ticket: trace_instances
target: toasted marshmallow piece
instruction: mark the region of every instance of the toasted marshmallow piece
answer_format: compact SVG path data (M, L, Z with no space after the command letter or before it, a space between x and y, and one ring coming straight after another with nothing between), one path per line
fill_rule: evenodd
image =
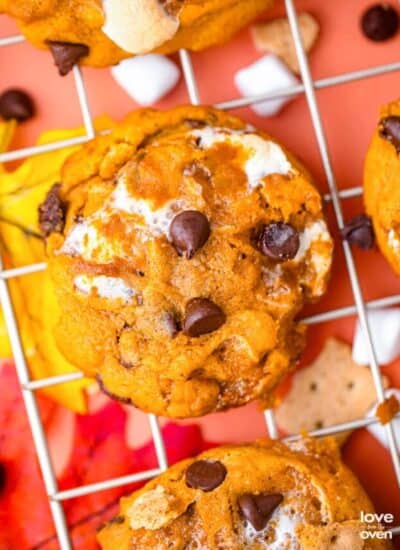
M157 54L149 54L142 56L138 56L124 60L117 65L111 68L112 76L134 101L141 105L149 105L155 103L173 89L179 80L180 76L180 72L176 64L167 57Z
M298 79L276 55L271 54L263 57L251 65L240 70L234 76L236 86L242 95L246 97L251 97L271 93L291 87L300 83ZM250 106L259 116L272 116L278 113L284 105L292 99L291 97L283 98L266 101Z
M240 131L236 131L224 128L204 128L204 129L192 131L192 135L196 136L199 140L199 146L203 148L210 148L219 143L224 142L235 147L240 147L245 151L247 159L243 167L243 169L247 176L249 186L249 190L253 190L261 186L265 177L272 174L278 174L287 175L292 172L292 167L285 153L279 145L256 134Z
M387 308L378 310L372 310L368 312L368 317L370 328L378 362L384 365L390 363L400 355L400 308ZM352 354L354 362L364 365L368 364L370 359L369 357L367 344L362 330L359 321L357 322L353 344Z
M93 277L86 275L79 275L75 277L74 282L75 287L81 292L85 294L90 294L94 289L100 298L101 297L113 300L118 299L122 299L125 303L129 303L135 292L123 279L116 277L109 277L102 275Z
M169 15L163 8L161 4L158 0L103 0L103 8L105 16L105 23L101 30L114 42L120 47L126 51L135 54L148 53L173 37L179 28L179 20Z
M374 423L367 427L368 430L384 447L389 448L386 432L385 426L380 423ZM392 420L392 424L394 428L395 436L399 445L400 443L400 419L396 418ZM400 389L394 388L390 388L385 391L385 397L388 398L393 395L400 401ZM375 415L377 405L376 404L368 411L367 416L370 417Z

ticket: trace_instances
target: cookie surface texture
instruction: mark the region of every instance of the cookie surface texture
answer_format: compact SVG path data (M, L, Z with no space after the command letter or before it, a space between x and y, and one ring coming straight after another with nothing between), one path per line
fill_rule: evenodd
M0 0L0 13L6 13L16 19L22 33L36 46L42 48L50 48L52 43L84 46L87 50L78 61L91 66L100 67L108 66L134 54L141 54L157 51L161 53L170 53L182 48L198 50L229 40L237 31L266 10L273 4L273 0L106 0L35 0Z
M400 101L395 101L382 108L378 123L366 156L364 172L364 199L367 212L372 219L378 245L395 272L400 276L400 189L398 183L400 172Z
M109 135L96 138L65 162L58 204L52 191L40 210L44 228L55 225L46 242L51 269L62 312L56 335L60 349L77 366L98 379L106 391L147 411L171 417L197 416L245 404L258 397L266 405L276 385L295 362L303 345L303 327L293 321L305 302L316 300L325 290L331 264L332 242L321 209L321 198L306 170L281 145L236 118L214 109L188 106L165 112L142 110L132 114ZM63 224L55 213L65 212Z
M333 440L318 442L305 440L292 444L292 448L281 443L261 442L250 445L217 448L175 465L140 490L121 500L119 515L99 531L98 539L103 550L128 549L145 550L149 549L166 550L170 548L216 550L228 548L232 550L261 550L273 548L328 550L360 550L389 548L384 540L362 540L360 532L369 528L360 521L360 512L372 512L372 506L360 485L351 472L341 463L339 454ZM193 471L197 471L196 484L188 483L193 480ZM211 490L205 490L206 484L213 486ZM225 472L224 478L219 474Z

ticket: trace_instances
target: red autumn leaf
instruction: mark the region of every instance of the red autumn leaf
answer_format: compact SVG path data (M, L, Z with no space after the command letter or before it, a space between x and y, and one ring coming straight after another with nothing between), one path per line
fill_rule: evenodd
M46 495L37 460L20 390L13 365L9 363L3 363L0 368L0 385L2 389L2 396L0 402L0 462L5 472L4 483L0 490L0 550L27 549L54 532L54 528ZM46 426L55 410L56 406L47 400L39 399L42 418Z
M0 463L6 467L6 485L0 493L0 550L55 550L59 549L48 504L39 470L21 395L13 367L8 365L0 371L0 385L8 390L0 403ZM126 413L118 403L111 402L95 414L84 416L76 416L74 443L68 465L59 482L59 489L64 490L134 473L156 467L157 462L153 444L149 443L134 451L127 447L125 439ZM135 487L127 485L65 501L64 506L73 543L74 550L97 550L98 546L95 539L96 529L116 513L119 497ZM200 428L194 425L180 426L169 424L163 429L170 463L197 454L210 446L203 441ZM45 425L58 407L41 398L41 410Z

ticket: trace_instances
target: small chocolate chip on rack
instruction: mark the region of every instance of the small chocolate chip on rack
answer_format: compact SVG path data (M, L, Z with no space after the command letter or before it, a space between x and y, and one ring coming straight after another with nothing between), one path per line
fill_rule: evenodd
M186 483L190 488L196 489L200 489L204 492L209 492L215 489L223 483L227 474L227 471L224 465L220 461L200 460L191 464L186 471L185 477Z
M185 334L191 337L198 337L205 334L213 332L222 326L226 320L226 316L220 307L210 300L205 298L194 298L187 303L183 328Z
M256 237L256 244L261 253L277 261L285 261L294 258L298 251L300 244L299 234L295 228L289 224L281 222L274 222L263 226Z
M380 120L379 127L379 133L382 138L386 140L390 143L395 147L397 153L400 153L400 116L396 116L392 115L384 118Z
M363 214L354 218L346 223L340 232L342 239L347 240L351 245L355 245L364 250L368 250L372 248L375 241L375 237L372 223L370 218L367 215Z
M399 25L399 16L396 10L386 3L374 5L368 8L364 13L361 20L361 27L364 35L369 39L373 41L379 42L387 40L393 37L397 33Z
M48 41L49 47L60 75L64 76L69 73L72 69L81 59L89 54L89 47L84 44L53 41Z
M38 211L39 219L39 226L42 233L45 237L49 236L52 232L62 232L65 222L65 206L62 201L59 194L60 193L61 183L55 183L48 192L44 201L39 207Z
M257 532L265 528L273 513L283 500L283 495L279 494L272 494L262 493L257 495L247 493L238 498L238 505L243 515L249 522Z
M198 250L204 246L210 235L210 223L206 216L201 212L193 210L187 210L175 216L170 225L170 238L179 255L184 255L187 259L191 259Z
M15 119L19 122L22 122L27 120L33 116L35 112L34 104L32 99L25 91L18 89L10 89L3 92L0 96L0 116L6 120Z

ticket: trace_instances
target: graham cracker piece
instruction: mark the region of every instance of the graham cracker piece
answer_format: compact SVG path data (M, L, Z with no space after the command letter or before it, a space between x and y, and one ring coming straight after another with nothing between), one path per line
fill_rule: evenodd
M289 23L287 18L278 18L267 22L256 24L251 27L254 44L258 51L274 53L282 59L294 73L298 74L300 72L293 40L290 29ZM319 34L320 26L317 20L311 14L303 12L299 16L299 23L304 46L307 53L309 53L317 40Z
M291 434L318 429L358 419L364 417L368 409L376 402L376 395L372 375L369 368L356 364L352 359L350 345L333 338L329 338L317 359L308 367L299 370L293 377L291 389L276 410L276 416L279 427L286 432ZM350 432L338 434L337 438L340 443L344 442ZM389 382L384 378L385 388Z

